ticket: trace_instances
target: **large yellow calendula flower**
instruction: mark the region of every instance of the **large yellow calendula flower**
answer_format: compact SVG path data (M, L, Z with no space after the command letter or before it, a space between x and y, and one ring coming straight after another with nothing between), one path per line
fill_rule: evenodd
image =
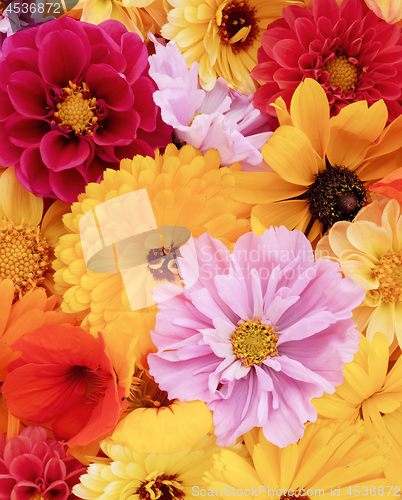
M352 223L344 221L336 223L317 245L316 254L317 258L329 258L339 262L343 273L351 278L366 290L365 299L361 305L354 310L354 317L359 331L365 334L370 341L378 330L382 332L387 336L389 345L398 343L402 347L402 241L400 233L400 229L402 222L402 211L400 203L395 200L389 200L381 195L373 195L374 200L371 204L361 210Z
M54 247L58 242L59 237L67 232L62 222L62 215L68 211L70 205L56 200L43 217L44 207L43 199L35 196L22 187L16 178L14 167L10 167L3 172L0 178L0 277L11 279L14 284L15 296L20 298L30 290L38 286L44 286L50 293L54 293L53 274L51 263L54 257L53 253Z
M318 420L315 424L308 423L304 435L298 442L281 449L266 440L261 429L254 429L244 436L245 441L253 460L253 466L231 450L222 450L220 454L213 457L213 467L205 475L209 488L217 497L230 498L245 496L256 499L263 497L278 500L313 500L333 496L345 500L355 494L354 487L367 488L368 493L372 487L371 495L377 498L377 491L384 493L384 488L392 484L384 477L383 468L388 461L385 445L379 448L364 434L364 426L360 424L354 426L349 422L338 424Z
M88 270L85 264L79 232L79 222L83 214L104 202L125 194L146 188L158 227L179 226L188 228L194 238L208 231L229 246L240 236L249 230L249 221L243 217L249 211L249 207L230 198L234 188L233 168L241 169L239 163L230 168L220 168L220 158L217 151L211 150L204 155L189 145L179 150L172 144L167 147L163 156L156 152L156 158L137 156L132 160L123 160L118 171L107 169L100 184L89 184L85 191L71 207L71 213L64 216L63 220L70 233L62 237L56 249L57 260L54 262L56 289L63 296L62 309L68 312L78 312L84 320L81 326L95 334L106 327L110 328L113 321L119 322L119 327L138 329L149 337L149 331L154 327L155 307L148 308L140 314L131 312L127 293L120 273L103 274ZM145 364L144 357L152 346L150 340L139 339L141 348L136 357ZM155 275L159 270L152 265L147 275L137 277L147 284L149 279L155 285L156 278L150 279L149 274ZM150 247L149 254L155 259L158 249ZM172 282L176 271L172 267L168 267L172 272ZM141 324L136 323L136 317Z
M137 453L115 441L108 439L101 443L101 448L108 458L95 458L88 468L86 474L80 477L81 484L75 485L72 492L77 496L84 499L94 499L123 500L127 499L138 500L163 499L180 500L193 497L194 490L204 489L206 485L203 479L204 472L210 468L210 459L213 454L220 452L220 447L215 446L215 436L207 436L191 447L175 454L161 455L143 453ZM232 448L238 450L240 445Z
M385 128L388 114L386 106L381 99L369 108L366 101L353 103L343 108L337 116L330 118L328 101L325 92L319 83L312 79L306 79L293 94L289 114L281 97L275 103L280 125L262 149L264 160L275 172L237 172L234 198L243 202L256 204L251 213L252 230L259 235L268 227L282 224L291 229L299 229L307 234L311 242L338 220L351 220L368 201L367 184L378 179L397 168L401 157L400 140L402 116Z
M257 63L257 51L261 44L261 36L269 24L282 16L282 9L289 5L299 5L304 7L304 2L297 0L271 0L267 2L263 0L202 0L195 3L191 0L167 0L174 8L168 13L168 24L164 25L161 32L164 37L175 42L182 53L189 67L195 62L199 62L198 70L201 84L205 90L211 90L215 84L217 77L224 77L229 86L242 92L255 92L257 84L250 78L250 73Z
M346 364L344 368L345 380L342 385L337 387L335 393L331 395L326 394L321 398L313 400L319 416L335 420L363 421L370 437L377 443L378 437L384 438L392 445L389 453L393 458L386 468L386 475L396 484L402 485L402 458L400 454L402 442L402 363L401 356L389 371L389 349L386 336L379 331L372 337L371 344L362 334L359 350L355 355L353 362ZM394 482L398 477L398 483Z

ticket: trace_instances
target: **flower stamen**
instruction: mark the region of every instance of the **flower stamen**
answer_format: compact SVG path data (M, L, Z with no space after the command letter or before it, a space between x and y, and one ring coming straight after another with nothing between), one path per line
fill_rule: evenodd
M149 373L136 367L135 368L130 388L130 393L127 399L127 413L139 408L155 408L166 407L172 404L174 400L169 400L167 391L162 391Z
M378 291L379 289L383 301L390 302L402 301L402 252L397 253L388 253L383 256L377 266L373 270L373 271L379 282Z
M136 493L140 498L142 500L181 500L185 495L184 489L182 485L182 482L177 480L177 474L171 475L166 475L162 473L153 472L146 477L146 482L144 481L141 486L137 489Z
M340 87L343 92L351 90L355 90L355 87L358 81L358 71L356 67L348 61L347 55L343 54L331 61L325 64L322 69L331 73L328 82L332 85Z
M234 0L232 1L225 1L218 10L216 18L222 43L226 45L231 45L233 52L237 53L241 50L245 50L252 45L258 34L258 22L256 16L256 8L250 7L246 0Z
M231 340L233 346L233 350L238 359L241 359L245 367L250 367L255 364L259 365L268 357L274 357L279 355L276 345L279 337L275 332L276 327L263 324L256 318L253 320L247 320L240 324L233 334Z

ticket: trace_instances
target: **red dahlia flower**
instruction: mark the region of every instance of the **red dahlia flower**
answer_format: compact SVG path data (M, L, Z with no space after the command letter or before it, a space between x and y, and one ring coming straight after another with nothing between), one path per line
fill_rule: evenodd
M14 416L39 423L52 422L52 428L57 438L66 441L69 446L86 445L114 428L118 421L121 411L126 408L124 387L117 385L116 375L110 360L105 351L105 345L101 334L98 339L78 327L46 325L22 337L12 345L13 350L22 352L21 356L7 367L10 372L7 376L2 389L8 408Z
M29 426L22 431L20 435L6 441L6 434L0 435L0 500L19 500L38 499L71 500L77 498L71 491L73 486L79 482L79 478L86 470L78 460L71 456L66 457L66 449L54 439L48 439L45 428L36 426Z
M0 164L7 167L15 164L18 180L34 194L45 197L54 197L72 203L88 182L96 182L106 168L118 168L121 159L139 154L153 156L154 148L166 146L170 139L171 128L163 123L153 101L154 84L148 75L147 48L138 35L131 33L118 21L109 20L97 26L65 17L15 34L4 42L0 68Z
M339 7L336 0L314 0L311 14L305 9L295 6L290 6L283 9L283 18L270 24L261 39L262 46L258 52L258 64L253 70L251 74L254 79L265 83L256 91L253 103L260 111L275 115L275 108L269 105L281 96L288 106L296 87L306 78L313 78L321 84L326 92L330 106L332 116L338 114L341 108L352 102L366 100L369 105L383 98L389 110L389 122L402 113L401 100L402 72L402 41L401 28L397 25L390 25L376 16L365 4L362 0L344 0Z

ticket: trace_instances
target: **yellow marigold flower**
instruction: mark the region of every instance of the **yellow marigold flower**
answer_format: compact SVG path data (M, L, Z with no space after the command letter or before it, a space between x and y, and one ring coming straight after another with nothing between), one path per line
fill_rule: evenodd
M280 125L262 149L264 160L275 172L235 172L236 186L234 198L243 202L257 204L251 211L251 222L253 231L260 236L268 227L284 224L289 229L298 229L304 232L312 242L338 220L351 220L367 202L366 183L379 179L396 168L402 123L402 116L385 128L388 114L386 106L382 100L368 108L366 101L355 102L343 108L337 116L330 118L328 101L324 90L314 79L306 79L296 90L292 98L289 114L281 97L275 103Z
M71 208L71 213L64 216L63 220L70 233L61 237L55 252L57 258L54 262L56 289L63 296L62 309L67 312L79 312L84 319L81 326L95 334L106 327L114 328L112 321L122 321L119 316L129 314L133 333L150 336L148 331L154 327L155 306L132 314L121 274L103 274L90 271L86 268L79 233L79 221L83 214L107 200L141 189L146 188L158 228L164 226L182 226L188 228L195 238L208 231L229 246L240 236L249 230L249 221L243 218L249 211L249 207L230 198L234 189L233 170L241 167L238 163L230 168L220 168L220 158L217 151L211 150L204 155L189 145L179 150L171 143L163 155L156 153L156 158L137 156L132 160L123 160L118 171L109 169L105 171L104 178L99 184L92 183L87 186L85 194L81 194ZM151 343L150 341L139 340L143 350L138 354L143 360ZM141 323L139 330L135 318L141 321L141 314L147 314L151 311L151 316Z
M254 467L231 450L222 450L219 455L213 455L213 467L204 475L210 489L218 497L227 498L240 497L242 492L248 490L247 497L256 499L263 497L278 500L321 500L332 495L345 500L354 496L354 487L367 488L366 497L370 491L383 492L386 486L390 486L390 482L385 478L382 469L388 460L385 447L377 448L368 437L363 436L364 428L362 424L354 426L349 422L338 424L319 421L307 424L305 434L298 442L281 449L266 440L261 429L255 429L243 437L252 456ZM236 494L239 488L241 493Z
M389 345L398 343L402 347L402 241L399 233L402 222L401 204L395 200L389 200L380 195L373 195L376 199L369 205L361 210L352 223L344 221L335 224L328 233L317 245L316 254L317 258L331 258L339 262L343 273L351 278L358 284L366 290L366 297L362 304L355 309L353 318L357 324L357 329L371 340L377 331L383 332L387 337Z
M201 0L195 3L190 0L167 0L174 8L168 13L168 24L163 26L161 32L164 37L175 42L182 53L189 68L195 62L199 62L198 70L201 84L204 89L210 90L214 87L217 77L223 77L232 88L237 89L244 93L249 92L255 92L257 86L250 76L251 71L257 63L257 51L261 44L261 36L269 24L282 16L282 9L289 5L297 5L304 6L304 2L297 0L272 0L268 2L261 0Z
M95 24L99 24L109 19L117 20L124 24L128 30L137 34L147 43L147 34L149 31L159 34L161 28L167 21L167 12L170 10L165 0L80 0L76 6L69 11L67 15L88 23Z
M355 355L353 362L346 364L344 368L345 380L342 385L337 388L334 394L321 397L312 401L316 408L319 416L337 420L344 420L363 421L370 437L376 442L378 436L385 438L392 446L390 453L393 458L386 468L386 475L391 479L393 483L402 486L402 425L402 358L400 357L389 371L389 350L386 336L379 331L372 337L371 344L362 334L359 350ZM398 477L398 483L394 482Z
M94 458L94 463L90 464L85 475L80 477L81 484L73 486L73 493L80 498L94 500L98 499L117 500L129 499L137 500L164 499L179 500L192 497L193 487L205 488L203 477L206 470L210 468L210 457L215 453L219 452L220 448L215 445L215 436L209 436L201 440L192 447L178 453L166 455L160 455L134 452L128 448L110 439L103 441L100 446L109 459Z

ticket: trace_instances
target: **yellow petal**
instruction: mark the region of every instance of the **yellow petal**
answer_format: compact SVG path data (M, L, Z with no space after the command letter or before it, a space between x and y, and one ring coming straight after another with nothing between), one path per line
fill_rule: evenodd
M16 224L21 224L24 220L24 223L30 226L37 226L42 218L43 212L43 199L35 196L24 188L17 180L14 167L9 167L2 175L0 179L0 196L1 204L5 214L10 220Z
M381 302L377 308L376 308L374 313L370 320L367 330L366 336L369 341L372 339L377 332L382 332L386 336L388 341L388 346L392 343L394 336L394 303L388 302Z
M253 231L257 234L261 227L267 229L272 226L286 226L289 230L293 230L295 226L301 222L305 218L309 217L309 209L306 202L297 200L298 201L287 201L255 206L251 213L251 226Z
M270 105L275 108L280 125L287 125L292 126L293 124L291 116L287 110L286 104L282 97L279 97L275 102Z
M347 229L347 236L349 240L357 249L374 258L380 260L383 255L391 248L391 237L385 229L369 221L360 221L350 225Z
M290 109L290 113L292 118L293 126L299 129L306 134L312 146L320 157L324 158L329 139L330 130L329 127L329 107L327 98L324 90L318 82L310 78L308 78L298 86L292 98Z
M368 373L373 384L375 391L378 392L384 383L387 372L389 356L388 343L386 336L382 332L377 332L374 336L371 342L371 346L368 357Z
M302 132L296 128L288 126L280 126L274 133L261 150L264 159L267 164L286 181L295 184L307 186L311 185L315 180L315 176L323 167L323 161L314 150L307 136Z
M84 4L83 9L81 20L87 22L95 24L99 24L104 21L109 19L112 12L112 2L109 0L90 0Z
M374 11L377 16L383 19L390 24L396 23L402 19L402 0L364 0L370 9Z
M70 211L70 205L61 201L57 200L51 206L46 213L43 219L41 226L41 230L42 234L46 239L50 246L54 247L58 244L60 236L66 234L66 230L62 220L62 216Z

